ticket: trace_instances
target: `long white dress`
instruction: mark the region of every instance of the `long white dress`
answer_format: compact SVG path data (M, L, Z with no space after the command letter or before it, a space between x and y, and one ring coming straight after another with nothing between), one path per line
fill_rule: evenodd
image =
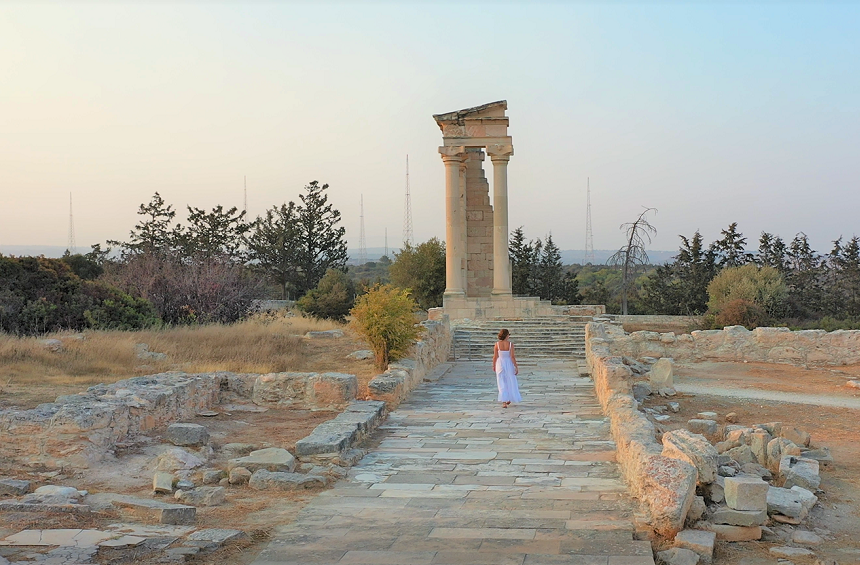
M498 398L498 402L512 402L517 403L522 401L518 387L518 383L513 362L511 358L511 352L499 349L496 364L494 368L497 376L497 383L499 391Z

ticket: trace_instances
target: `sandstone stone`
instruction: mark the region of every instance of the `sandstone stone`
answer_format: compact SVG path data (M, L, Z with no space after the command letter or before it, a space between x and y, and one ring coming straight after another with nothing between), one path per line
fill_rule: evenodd
M792 492L799 498L804 511L804 515L810 511L818 501L818 497L810 491L802 487L794 485L789 490Z
M741 476L725 478L725 498L728 507L735 510L742 510L763 511L767 511L767 496L769 485L759 477Z
M758 476L764 480L768 480L772 479L772 474L768 469L757 463L748 463L743 465L742 465L740 470L744 474Z
M737 414L733 412L732 412L725 414L725 421L728 423L733 423L737 421Z
M665 565L697 565L700 560L700 556L696 553L688 549L676 547L668 550L659 552L657 553L658 563L661 563Z
M706 494L711 501L717 503L724 501L724 482L725 478L721 476L717 476L714 482L708 485L705 485L705 490Z
M689 510L688 511L686 520L690 523L694 523L702 518L707 509L703 497L699 496L695 496Z
M773 437L765 431L749 433L749 445L756 462L762 465L767 465L767 446Z
M651 367L649 374L649 383L653 389L657 389L674 386L673 376L674 370L674 363L672 358L659 358Z
M651 525L658 534L667 537L671 537L683 528L684 521L695 496L697 471L694 466L683 460L654 455L646 456L641 472L641 497L651 510Z
M769 547L769 553L776 557L781 557L789 559L800 557L813 557L814 553L808 549L785 546Z
M172 524L183 525L194 524L196 517L196 508L192 506L165 503L158 501L137 498L129 496L118 497L111 501L113 505L119 508L127 509L141 516L146 519L152 520L163 524Z
M322 407L341 406L355 399L358 389L357 377L354 375L330 372L312 376L307 379L306 401L313 406Z
M699 483L705 484L713 482L716 476L717 462L718 453L703 436L684 430L674 430L663 435L663 456L683 460L692 464L697 470Z
M181 479L176 482L176 488L183 490L192 490L195 486L194 482L188 479Z
M802 518L805 514L800 493L787 489L778 487L770 486L768 490L767 499L767 509L769 514L780 514L792 518Z
M759 424L759 428L760 427L764 429L773 436L776 437L780 436L780 434L782 427L782 422L768 422L770 423Z
M156 472L153 477L153 492L160 494L169 494L173 492L173 487L174 477L172 473L162 472Z
M249 486L256 490L266 490L271 489L275 490L288 491L311 488L325 487L327 481L325 477L288 472L270 472L264 469L260 469L254 473L249 482Z
M732 466L720 466L718 470L718 475L725 477L733 477L737 475L738 471Z
M700 434L709 439L713 439L717 437L718 431L718 425L716 421L711 419L690 419L687 424L687 429L694 434Z
M229 459L245 456L258 449L256 445L244 443L229 443L222 446L219 450Z
M780 436L787 439L798 446L808 447L810 444L811 438L810 434L795 427L783 427L780 432Z
M824 447L814 449L806 450L802 450L802 456L809 459L813 459L825 464L832 463L833 459L829 449L830 448Z
M188 490L178 490L175 494L176 499L186 504L190 504L196 506L213 506L223 504L226 500L226 488L219 486L203 486Z
M696 418L700 419L709 420L715 420L718 416L719 415L715 412L711 411L706 411L702 412L699 412L696 417Z
M730 449L724 453L728 455L734 460L737 461L741 465L755 462L755 458L749 446L745 445L741 445L741 446Z
M170 472L181 470L189 470L203 465L204 463L202 459L180 448L171 448L159 456L156 462L156 470Z
M823 539L814 533L809 531L801 530L795 530L792 535L792 542L802 545L813 546L820 545L823 541Z
M19 496L27 494L31 488L31 482L26 480L6 479L0 479L0 495L4 495Z
M304 402L308 379L316 373L283 372L259 375L253 384L252 401L256 404L262 405L271 404L289 405Z
M229 471L229 484L238 485L247 484L250 479L252 475L251 471L250 471L244 467L235 467Z
M716 535L714 532L701 530L683 530L676 535L674 539L676 547L688 549L698 554L702 563L707 564L712 563L714 546Z
M216 484L220 482L223 478L227 477L227 473L222 470L207 470L202 473L202 483L205 485Z
M815 491L820 485L819 465L817 461L801 457L785 456L781 459L779 472L781 477L785 479L783 487L790 488L796 485L810 491Z
M749 434L753 433L753 429L747 427L727 426L725 433L725 441L735 443L739 445L747 444Z
M712 523L699 523L697 527L716 533L716 539L731 542L760 540L762 536L762 530L761 526L742 526Z
M199 446L206 445L209 440L209 433L205 426L189 423L176 423L168 426L165 438L176 446Z
M710 521L716 524L721 524L739 526L756 526L764 524L767 520L767 510L735 510L725 506L720 506L711 515Z
M860 381L856 380L851 380L846 382L846 386L853 388L857 388L860 389Z
M294 456L286 450L281 448L267 448L251 452L248 456L229 460L228 465L228 469L239 467L244 467L253 473L261 469L273 472L292 472L296 466L296 461Z
M801 456L801 451L799 446L784 438L780 437L776 437L767 444L767 462L766 466L773 472L778 472L780 462L783 456L788 455Z
M723 454L729 450L740 446L737 442L724 441L722 442L717 442L714 446L719 454ZM731 459L730 455L728 459Z

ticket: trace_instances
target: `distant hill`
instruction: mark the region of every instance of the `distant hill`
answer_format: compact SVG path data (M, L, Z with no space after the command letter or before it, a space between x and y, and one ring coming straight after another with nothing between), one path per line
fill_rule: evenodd
M67 248L64 246L25 245L0 245L0 253L8 256L12 255L20 257L29 256L38 256L43 255L49 258L58 258L63 256ZM92 249L88 246L77 246L77 253L88 253Z
M663 264L669 262L677 253L677 251L646 250L652 264ZM563 264L583 264L584 250L562 250L561 255ZM594 264L605 264L608 259L616 250L595 250L594 254L595 256ZM368 261L378 261L384 252L384 247L372 248L368 247L366 251ZM349 249L349 264L357 264L358 249ZM389 256L393 261L395 252L399 251L399 249L389 249Z

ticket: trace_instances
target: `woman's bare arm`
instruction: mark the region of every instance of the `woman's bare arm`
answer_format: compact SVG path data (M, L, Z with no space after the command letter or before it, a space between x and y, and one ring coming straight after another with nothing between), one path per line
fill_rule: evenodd
M518 374L518 366L514 350L514 345L512 342L510 346L510 351L511 357L513 364L515 367L515 374Z
M493 370L495 370L496 362L498 358L498 344L497 342L494 346L493 356L492 363Z

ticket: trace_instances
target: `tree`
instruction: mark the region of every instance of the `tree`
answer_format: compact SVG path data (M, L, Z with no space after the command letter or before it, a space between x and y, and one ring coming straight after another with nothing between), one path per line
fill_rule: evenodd
M560 300L563 281L563 267L559 248L555 245L550 234L547 237L543 245L537 267L538 273L537 281L539 291L538 296L542 299L552 301Z
M369 344L374 353L377 367L381 370L385 370L390 362L405 355L419 335L420 330L415 321L414 312L417 306L407 290L396 288L390 285L378 285L365 294L358 298L356 305L351 311L352 319L351 325Z
M401 288L410 290L419 307L424 310L442 305L442 300L446 285L446 255L445 244L436 238L431 239L414 247L407 243L399 253L395 253L395 259L389 268L389 275L393 284Z
M715 243L715 247L720 256L719 267L736 267L748 263L752 260L752 256L745 251L746 238L743 237L741 233L737 231L737 222L732 222L727 229L721 231L723 238Z
M760 266L769 266L775 268L779 271L784 274L788 271L788 268L786 256L787 248L783 240L778 236L763 231L759 240L759 251L755 258L755 262Z
M144 217L134 228L130 233L129 242L109 241L108 243L121 247L123 255L145 253L166 253L175 247L182 230L181 226L170 227L176 215L171 205L167 205L159 193L156 191L149 204L140 204L137 214Z
M828 261L830 268L830 272L828 288L828 312L839 317L847 315L853 317L860 316L860 238L855 236L843 245L840 237L834 243L834 247L829 256Z
M782 274L773 267L758 267L752 263L738 267L726 267L711 282L708 287L709 299L708 304L709 312L718 318L731 302L733 308L741 313L742 317L749 317L753 311L749 305L754 305L767 315L768 320L784 316L787 290ZM753 320L760 324L767 321L756 316Z
M345 270L348 257L344 226L338 227L342 215L328 201L328 197L325 192L330 186L326 184L319 185L318 181L313 181L305 187L306 193L299 196L302 203L297 209L298 236L297 241L297 261L298 275L296 283L298 293L302 294L315 287L327 271L331 268Z
M301 310L318 319L330 319L343 322L354 305L355 293L355 286L352 280L342 271L335 269L330 269L315 288L311 290L298 301L297 305Z
M298 244L299 246L298 216L294 202L290 202L279 206L275 206L266 211L265 217L260 217L253 225L247 242L249 260L253 266L265 274L267 278L281 288L282 299L288 299L291 293L296 291L299 275Z
M188 225L181 235L182 254L186 257L200 256L204 259L210 259L214 257L222 257L227 260L239 262L244 260L242 250L245 234L253 227L245 222L246 211L239 212L237 208L233 207L225 211L222 206L218 205L210 212L194 207L188 206Z
M806 233L800 232L795 237L790 244L786 255L788 268L786 279L789 294L788 299L792 316L810 319L820 316L823 308L823 287L822 274L824 265L821 256L810 247Z
M628 315L628 292L635 271L639 266L647 264L649 260L645 248L646 242L651 243L651 235L656 233L656 229L647 222L645 215L651 211L657 212L655 208L646 208L633 223L622 224L621 229L626 231L627 243L609 258L608 263L622 268L621 290L622 302L622 315Z
M526 241L522 225L513 231L509 243L509 253L511 262L512 276L512 293L516 295L527 295L529 292L529 284L530 276L533 266L533 250L531 245Z
M582 297L579 291L579 282L575 274L571 272L566 272L562 280L557 298L558 302L567 305L576 305L582 303Z

